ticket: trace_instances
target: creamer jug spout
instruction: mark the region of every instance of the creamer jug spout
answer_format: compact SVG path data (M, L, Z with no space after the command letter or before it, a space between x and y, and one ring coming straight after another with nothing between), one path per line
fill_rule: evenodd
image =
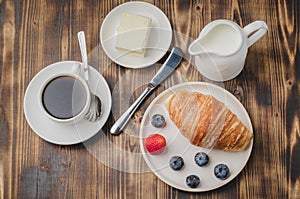
M192 45L190 45L188 50L190 55L196 56L197 55L201 55L211 53L213 52L208 52L208 51L204 44L205 43L205 39L206 39L204 35L204 37L200 37L193 42L190 44Z

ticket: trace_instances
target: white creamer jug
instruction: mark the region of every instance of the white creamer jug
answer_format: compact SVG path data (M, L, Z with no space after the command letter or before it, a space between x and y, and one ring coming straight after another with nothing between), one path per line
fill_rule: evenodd
M190 45L188 50L190 54L195 56L195 64L200 73L211 80L218 81L224 81L229 80L237 76L242 71L247 54L248 48L264 35L267 32L268 28L264 21L256 21L242 28L232 21L220 19L222 20L217 20L210 23L202 30L198 38Z

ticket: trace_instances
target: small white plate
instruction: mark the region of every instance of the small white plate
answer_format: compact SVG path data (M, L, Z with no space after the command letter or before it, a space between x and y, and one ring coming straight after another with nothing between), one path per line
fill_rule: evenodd
M164 102L175 90L181 90L194 91L214 96L217 99L225 104L242 122L251 132L253 132L251 122L246 110L243 106L231 93L220 87L212 84L201 82L187 82L182 84L172 87L162 93L151 103L146 111L141 124L140 133L140 145L144 159L149 167L154 173L158 177L163 181L171 186L181 190L192 192L200 192L212 190L222 186L226 184L235 178L239 174L246 164L250 156L253 144L253 140L247 150L239 152L225 152L221 150L207 149L191 145L187 139L181 134L176 126L169 117L168 111L165 107ZM166 150L162 154L156 155L152 155L146 152L144 145L144 139L153 133L158 133L162 135L166 138L167 146ZM215 177L214 172L214 167L220 163L224 163L230 168L230 176L225 180L221 180ZM158 113L164 115L167 125L162 129L154 128L150 123L150 119L152 115ZM172 170L169 166L169 161L171 157L177 155L183 157L184 161L184 167L179 171ZM209 162L207 166L200 167L195 163L194 158L195 154L201 151L206 152L209 157ZM200 185L196 188L191 188L186 185L186 177L193 174L199 176L200 180Z
M39 105L39 93L40 87L47 78L48 77L57 74L67 72L72 72L72 66L81 64L80 62L70 61L65 61L52 64L46 67L33 77L26 90L24 100L24 111L27 122L36 134L45 140L54 144L69 145L82 142L90 138L98 132L104 125L110 113L112 103L110 90L104 78L97 70L90 66L90 89L101 99L102 105L102 115L99 121L95 122L90 122L84 119L74 124L62 124L54 122L45 115Z
M153 5L148 3L142 2L128 2L118 6L111 11L106 17L103 22L100 31L100 38L103 49L109 58L119 65L130 68L141 68L149 66L155 63L161 59L168 50L170 46L172 39L172 29L169 21L167 17L160 9ZM152 19L152 27L145 57L141 57L135 56L125 51L121 50L115 48L115 44L117 35L117 29L119 25L121 17L124 12L142 15L148 17Z

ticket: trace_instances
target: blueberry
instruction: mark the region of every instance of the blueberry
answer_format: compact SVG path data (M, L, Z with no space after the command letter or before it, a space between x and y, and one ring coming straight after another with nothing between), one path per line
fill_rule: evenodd
M174 156L170 159L169 163L170 167L174 170L180 170L184 165L184 161L182 157L178 156Z
M186 181L187 186L192 187L190 188L195 188L200 184L200 180L198 176L194 175L189 175L191 176L187 176Z
M222 180L225 180L228 176L229 178L229 169L227 165L223 164L220 164L216 165L214 169L214 173L216 177Z
M201 167L205 165L209 162L209 158L207 154L203 152L199 152L195 155L194 159L197 165Z
M151 119L151 123L154 127L159 128L163 128L165 125L165 119L163 115L159 114L156 114L152 116Z

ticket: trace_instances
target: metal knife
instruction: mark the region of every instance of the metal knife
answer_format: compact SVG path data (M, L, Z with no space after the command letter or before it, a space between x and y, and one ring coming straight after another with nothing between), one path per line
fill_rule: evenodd
M161 83L174 71L181 61L183 55L182 51L178 48L174 47L166 61L157 73L148 84L148 86L134 103L123 113L111 128L110 130L111 134L112 134L116 135L120 133L123 128L124 128L131 117L139 106L148 95L153 90Z

